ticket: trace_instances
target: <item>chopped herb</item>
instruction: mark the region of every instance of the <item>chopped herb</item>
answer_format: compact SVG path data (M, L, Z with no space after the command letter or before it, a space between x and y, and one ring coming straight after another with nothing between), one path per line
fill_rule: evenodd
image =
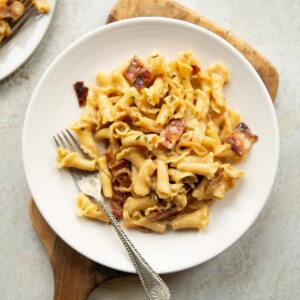
M144 141L147 142L148 140L146 136L144 136Z
M172 149L167 149L167 153L171 153L172 151Z
M175 99L172 95L171 98L171 102L175 101Z
M141 138L141 135L140 135L138 136L137 136L135 140L137 141L137 140Z
M154 55L156 56L152 56L152 58L155 58L159 56L160 55Z
M135 96L130 96L131 101L132 100L135 100Z
M175 74L174 73L171 77L172 80L174 78L178 75Z

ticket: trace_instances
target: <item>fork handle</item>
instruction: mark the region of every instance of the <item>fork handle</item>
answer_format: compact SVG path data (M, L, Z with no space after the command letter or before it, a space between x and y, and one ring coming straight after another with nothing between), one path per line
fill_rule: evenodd
M122 242L129 255L130 258L133 263L138 275L142 285L147 295L148 299L155 300L170 300L170 292L167 286L161 278L151 267L142 256L136 248L132 243L126 234L120 226L118 222L111 212L109 208L103 199L101 195L97 195L99 196L94 197L101 207L106 214Z

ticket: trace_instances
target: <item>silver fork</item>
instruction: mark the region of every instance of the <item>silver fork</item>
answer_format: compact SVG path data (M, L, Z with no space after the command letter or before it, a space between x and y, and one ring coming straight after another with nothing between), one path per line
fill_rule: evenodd
M89 172L78 170L73 168L69 168L70 171L79 189L84 193L94 198L106 214L109 220L125 247L136 270L142 285L148 298L152 300L166 300L170 299L170 292L167 286L161 278L151 267L141 255L120 226L108 207L101 194L101 183L98 172ZM63 147L80 153L86 157L86 156L82 151L77 141L67 128L65 132L61 131L61 135L57 133L57 137L53 136L57 147Z
M0 44L0 48L7 44L17 33L20 29L27 21L29 18L35 14L39 14L41 15L36 9L34 5L31 0L26 0L22 2L25 8L24 14L18 19L10 24L11 28L11 32L9 36L4 39Z

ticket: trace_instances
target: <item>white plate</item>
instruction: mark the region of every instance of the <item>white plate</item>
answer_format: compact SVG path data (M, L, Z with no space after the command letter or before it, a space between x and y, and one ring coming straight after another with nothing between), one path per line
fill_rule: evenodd
M48 0L50 7L50 11L46 14L42 16L39 16L36 18L33 17L28 20L16 35L16 36L9 41L3 48L0 48L0 81L9 75L21 66L31 55L37 47L43 38L49 26L53 16L55 9L56 4L56 0Z
M95 75L98 70L110 71L135 54L145 58L156 48L170 61L179 52L190 48L194 52L194 56L200 59L205 66L214 62L221 62L228 66L232 78L225 91L228 105L242 113L242 118L260 138L251 150L247 160L237 166L247 172L234 189L228 192L225 200L212 206L208 227L202 232L191 231L169 232L162 235L154 233L143 233L133 230L125 230L135 245L158 273L166 273L182 270L204 262L222 252L240 238L255 220L266 202L274 180L278 161L279 145L279 137L276 117L272 102L263 83L253 68L241 54L226 42L212 33L194 25L180 21L161 18L138 18L115 23L96 30L85 36L66 49L51 65L38 84L30 102L25 121L23 135L23 159L28 183L39 210L52 228L66 243L85 256L101 264L123 271L135 272L131 262L111 226L77 217L75 211L75 201L78 191L68 171L59 171L55 164L56 155L52 135L69 126L81 113L72 86L75 81L84 80L86 84L95 84Z

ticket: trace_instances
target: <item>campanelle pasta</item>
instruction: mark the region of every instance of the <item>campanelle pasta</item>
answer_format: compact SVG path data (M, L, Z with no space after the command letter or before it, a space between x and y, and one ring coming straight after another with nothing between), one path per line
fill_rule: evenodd
M211 64L206 70L192 55L191 50L178 54L177 59L168 63L163 56L156 52L150 55L146 63L136 56L109 74L100 71L96 77L98 86L83 87L83 82L77 82L74 86L81 105L85 105L82 115L70 128L78 135L82 149L90 159L82 157L77 153L61 148L57 149L57 164L58 168L69 167L90 171L99 170L103 195L110 202L113 214L124 219L125 226L142 230L150 230L161 233L169 227L175 230L185 228L203 229L208 225L210 207L214 202L224 199L226 192L234 186L243 173L230 164L245 159L250 148L257 138L245 123L240 122L240 115L227 107L223 87L229 80L229 70L220 63ZM77 215L95 218L107 222L104 212L87 196L81 193L77 200ZM101 151L97 142L103 142L106 147L105 151Z

